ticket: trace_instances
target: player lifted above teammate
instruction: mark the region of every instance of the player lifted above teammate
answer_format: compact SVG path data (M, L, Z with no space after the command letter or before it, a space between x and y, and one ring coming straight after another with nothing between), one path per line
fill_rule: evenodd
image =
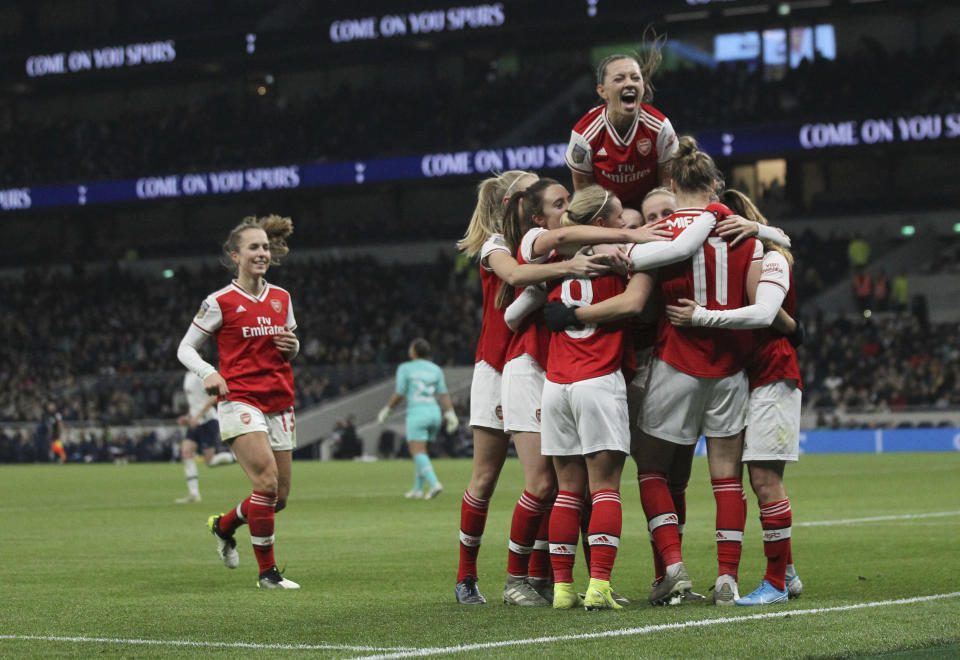
M297 589L300 585L282 576L274 559L274 514L285 506L290 489L292 452L295 446L294 385L290 362L297 354L300 346L295 334L296 324L289 292L263 279L270 265L289 251L284 240L292 231L291 219L272 216L258 219L249 217L232 230L223 246L224 262L237 276L231 283L206 297L179 347L177 356L186 367L203 379L206 391L219 397L218 410L222 438L230 446L250 480L254 491L231 512L210 518L207 525L216 538L221 559L228 568L235 568L239 560L233 532L245 522L249 524L252 544L259 567L258 587L276 589ZM203 360L196 349L212 336L217 340L220 370Z
M666 164L675 155L677 147L676 135L669 119L649 104L654 92L649 80L660 61L659 40L655 40L643 58L621 54L610 55L600 62L597 69L597 93L605 103L592 109L574 125L566 154L566 163L571 170L575 191L595 183L617 194L624 206L639 209L645 195L653 188L665 184L667 177Z

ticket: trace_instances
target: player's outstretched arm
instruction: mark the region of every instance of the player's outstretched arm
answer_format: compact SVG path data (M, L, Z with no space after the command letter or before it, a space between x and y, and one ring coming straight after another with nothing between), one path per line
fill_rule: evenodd
M789 236L782 230L776 227L765 225L749 220L738 215L729 215L717 224L717 232L719 236L730 242L731 246L734 246L750 237L756 237L759 241L768 240L783 247L789 248L792 244Z
M581 253L574 255L571 259L541 264L521 264L512 256L504 251L495 251L488 256L488 264L497 276L511 286L519 287L539 284L550 280L568 277L585 278L593 278L610 272L609 257L602 255L588 255Z
M772 251L763 258L763 273L770 273L770 279L762 279L754 285L750 280L756 281L756 277L748 277L748 296L753 300L752 304L734 310L708 310L687 299L680 299L678 305L667 305L664 310L668 319L674 326L711 327L735 329L756 329L768 327L772 324L780 311L789 285L786 262L780 254Z
M632 245L627 251L627 255L631 262L631 269L638 271L656 268L690 258L705 241L716 224L716 216L710 212L704 212L694 219L691 225L670 242L661 242Z
M553 310L548 310L547 317L551 330L558 331L569 325L577 324L597 324L615 320L640 313L653 289L654 283L654 278L645 273L637 273L631 279L623 293L595 304L558 310L555 306L566 307L561 303L549 303ZM551 318L557 319L556 323L551 322Z

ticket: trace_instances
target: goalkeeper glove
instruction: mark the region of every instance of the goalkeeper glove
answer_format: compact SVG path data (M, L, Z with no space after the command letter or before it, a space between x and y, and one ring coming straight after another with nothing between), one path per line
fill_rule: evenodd
M450 409L445 411L443 414L443 418L445 423L445 429L448 434L454 433L459 428L459 420L454 410Z

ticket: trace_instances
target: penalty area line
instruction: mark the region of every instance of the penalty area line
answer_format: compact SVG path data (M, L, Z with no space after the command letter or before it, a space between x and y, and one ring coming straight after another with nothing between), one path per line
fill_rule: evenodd
M828 526L852 524L884 521L905 520L944 517L960 515L960 511L949 511L945 512L937 512L917 514L889 515L850 519L819 521L802 521L793 523L794 527Z
M215 648L229 648L263 650L323 650L369 652L401 652L415 650L408 647L380 647L349 645L321 644L314 645L306 644L265 644L238 642L215 642L184 640L164 640L111 638L71 636L29 635L0 634L0 641L7 640L64 642L95 643L102 643L130 645L171 646Z
M427 656L515 646L526 646L567 641L641 635L656 632L705 627L724 624L847 611L893 605L902 605L960 597L960 591L933 595L832 607L759 613L752 615L706 619L622 629L601 632L576 634L509 640L444 647L424 648L399 651L383 654L359 656L351 660L386 660L396 658L423 657Z

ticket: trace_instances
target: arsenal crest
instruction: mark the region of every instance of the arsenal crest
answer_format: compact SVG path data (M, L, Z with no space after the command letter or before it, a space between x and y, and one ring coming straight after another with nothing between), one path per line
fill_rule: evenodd
M495 414L498 420L501 421L503 420L503 416L502 407L501 405L497 405L495 409Z
M636 146L638 151L641 155L646 156L651 152L652 146L652 141L648 138L641 138L636 141Z
M270 304L272 308L276 313L280 313L282 308L281 301L275 299L271 299Z

